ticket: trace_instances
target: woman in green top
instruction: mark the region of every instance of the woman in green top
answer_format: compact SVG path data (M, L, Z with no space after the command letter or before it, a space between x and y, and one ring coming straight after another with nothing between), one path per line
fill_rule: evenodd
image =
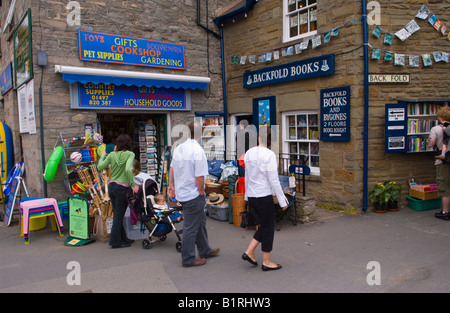
M134 193L139 186L135 186L134 179L133 181L134 176L132 172L135 155L132 151L132 141L130 136L126 134L120 134L116 140L116 143L114 151L107 155L105 151L103 151L97 167L100 172L109 165L111 166L111 180L108 187L110 197L114 213L109 244L114 248L129 247L133 241L127 238L123 223L124 215L128 206L127 196L131 191L132 187Z

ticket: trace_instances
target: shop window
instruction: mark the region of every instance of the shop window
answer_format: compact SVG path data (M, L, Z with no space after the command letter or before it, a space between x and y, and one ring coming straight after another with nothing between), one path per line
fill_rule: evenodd
M284 27L283 36L283 42L287 42L309 36L317 34L317 0L283 0L283 23Z
M311 168L311 174L320 175L319 164L319 134L318 113L315 111L296 111L284 113L282 117L283 125L283 153L291 158L296 159L300 158L306 160L306 164Z

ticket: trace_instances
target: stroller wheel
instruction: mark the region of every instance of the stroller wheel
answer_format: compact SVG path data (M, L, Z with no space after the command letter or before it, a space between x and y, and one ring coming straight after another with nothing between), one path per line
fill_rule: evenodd
M142 248L148 250L149 248L150 250L152 246L152 242L146 239L145 238L142 242Z
M162 236L161 236L159 240L161 241L165 241L167 237L164 235Z
M181 252L182 245L181 241L178 241L176 244L176 250L179 252Z

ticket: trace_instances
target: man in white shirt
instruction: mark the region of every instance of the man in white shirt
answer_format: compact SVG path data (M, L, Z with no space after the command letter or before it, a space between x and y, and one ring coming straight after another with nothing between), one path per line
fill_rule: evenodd
M184 218L182 248L182 263L184 267L199 266L206 263L205 258L217 255L221 249L211 249L209 245L206 227L206 217L204 209L206 203L204 186L205 180L205 176L208 175L208 166L206 156L202 148L194 137L194 129L201 126L197 123L192 122L188 126L190 130L190 138L183 143L177 146L173 154L169 175L169 184L168 195L177 199L182 205ZM196 244L200 258L195 259L195 248Z

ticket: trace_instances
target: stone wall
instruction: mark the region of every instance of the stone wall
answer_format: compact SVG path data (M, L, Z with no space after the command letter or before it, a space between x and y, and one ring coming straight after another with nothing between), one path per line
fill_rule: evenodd
M187 113L172 113L172 126L181 123L185 124L194 115L194 111L223 110L220 50L220 41L197 25L197 1L191 0L176 1L158 0L154 1L134 0L111 1L113 0L78 1L81 7L80 18L81 25L70 26L67 22L67 17L70 12L66 7L69 1L17 1L15 12L17 22L27 9L31 7L32 17L32 28L36 118L38 130L36 135L25 134L19 135L16 91L6 93L4 109L0 108L0 116L13 128L16 160L22 156L22 149L27 169L27 177L26 182L31 194L35 196L42 194L42 171L40 152L38 89L42 82L43 115L45 150L45 159L50 157L60 132L71 133L83 132L85 123L96 123L96 112L92 110L70 110L69 84L62 80L61 74L55 74L55 65L61 65L172 74L211 77L211 82L207 91L191 90L192 111ZM77 29L91 30L126 36L145 38L183 44L185 48L186 71L79 61ZM212 13L230 1L208 1L209 20L206 19L206 0L201 0L201 22L217 32L217 28L212 21ZM4 34L1 38L2 56L2 69L12 58L12 44ZM55 197L62 196L62 172L58 170L58 175L49 185L49 194ZM36 53L39 49L47 53L48 64L44 70L41 82L42 69L37 65ZM0 17L5 20L9 9L10 1L3 1Z
M339 35L316 49L309 48L300 54L281 58L268 63L261 64L231 65L230 56L260 54L299 43L303 40L282 44L282 28L283 0L258 1L246 18L241 18L225 25L226 84L229 113L252 113L252 99L263 96L276 95L278 113L294 110L314 109L319 111L320 89L351 85L351 142L320 142L320 176L308 176L306 194L316 196L316 203L332 203L351 208L362 208L363 200L363 168L364 86L363 45L362 21L357 21L339 29ZM431 154L385 154L384 149L384 107L386 103L395 103L399 100L414 99L449 99L448 86L450 78L448 71L450 65L442 62L425 69L422 65L417 69L396 66L378 61L370 61L370 73L411 73L411 83L407 85L370 85L369 94L369 135L368 186L370 191L375 183L391 179L397 180L404 188L406 197L407 178L414 177L425 184L434 182L434 160ZM256 88L244 89L242 79L244 72L324 55L331 53L335 54L335 75L265 86ZM381 8L381 27L386 31L395 32L402 29L415 15L424 3L448 25L449 1L395 1L378 1ZM362 17L361 3L352 1L338 1L318 0L318 33L323 33L354 19ZM401 42L395 38L389 49L398 53L418 54L442 50L448 52L448 41L425 21L419 21L421 30L405 42ZM384 49L382 39L377 40L370 36L374 26L369 26L369 43ZM278 114L277 122L281 126L281 114ZM373 51L369 48L369 57Z

